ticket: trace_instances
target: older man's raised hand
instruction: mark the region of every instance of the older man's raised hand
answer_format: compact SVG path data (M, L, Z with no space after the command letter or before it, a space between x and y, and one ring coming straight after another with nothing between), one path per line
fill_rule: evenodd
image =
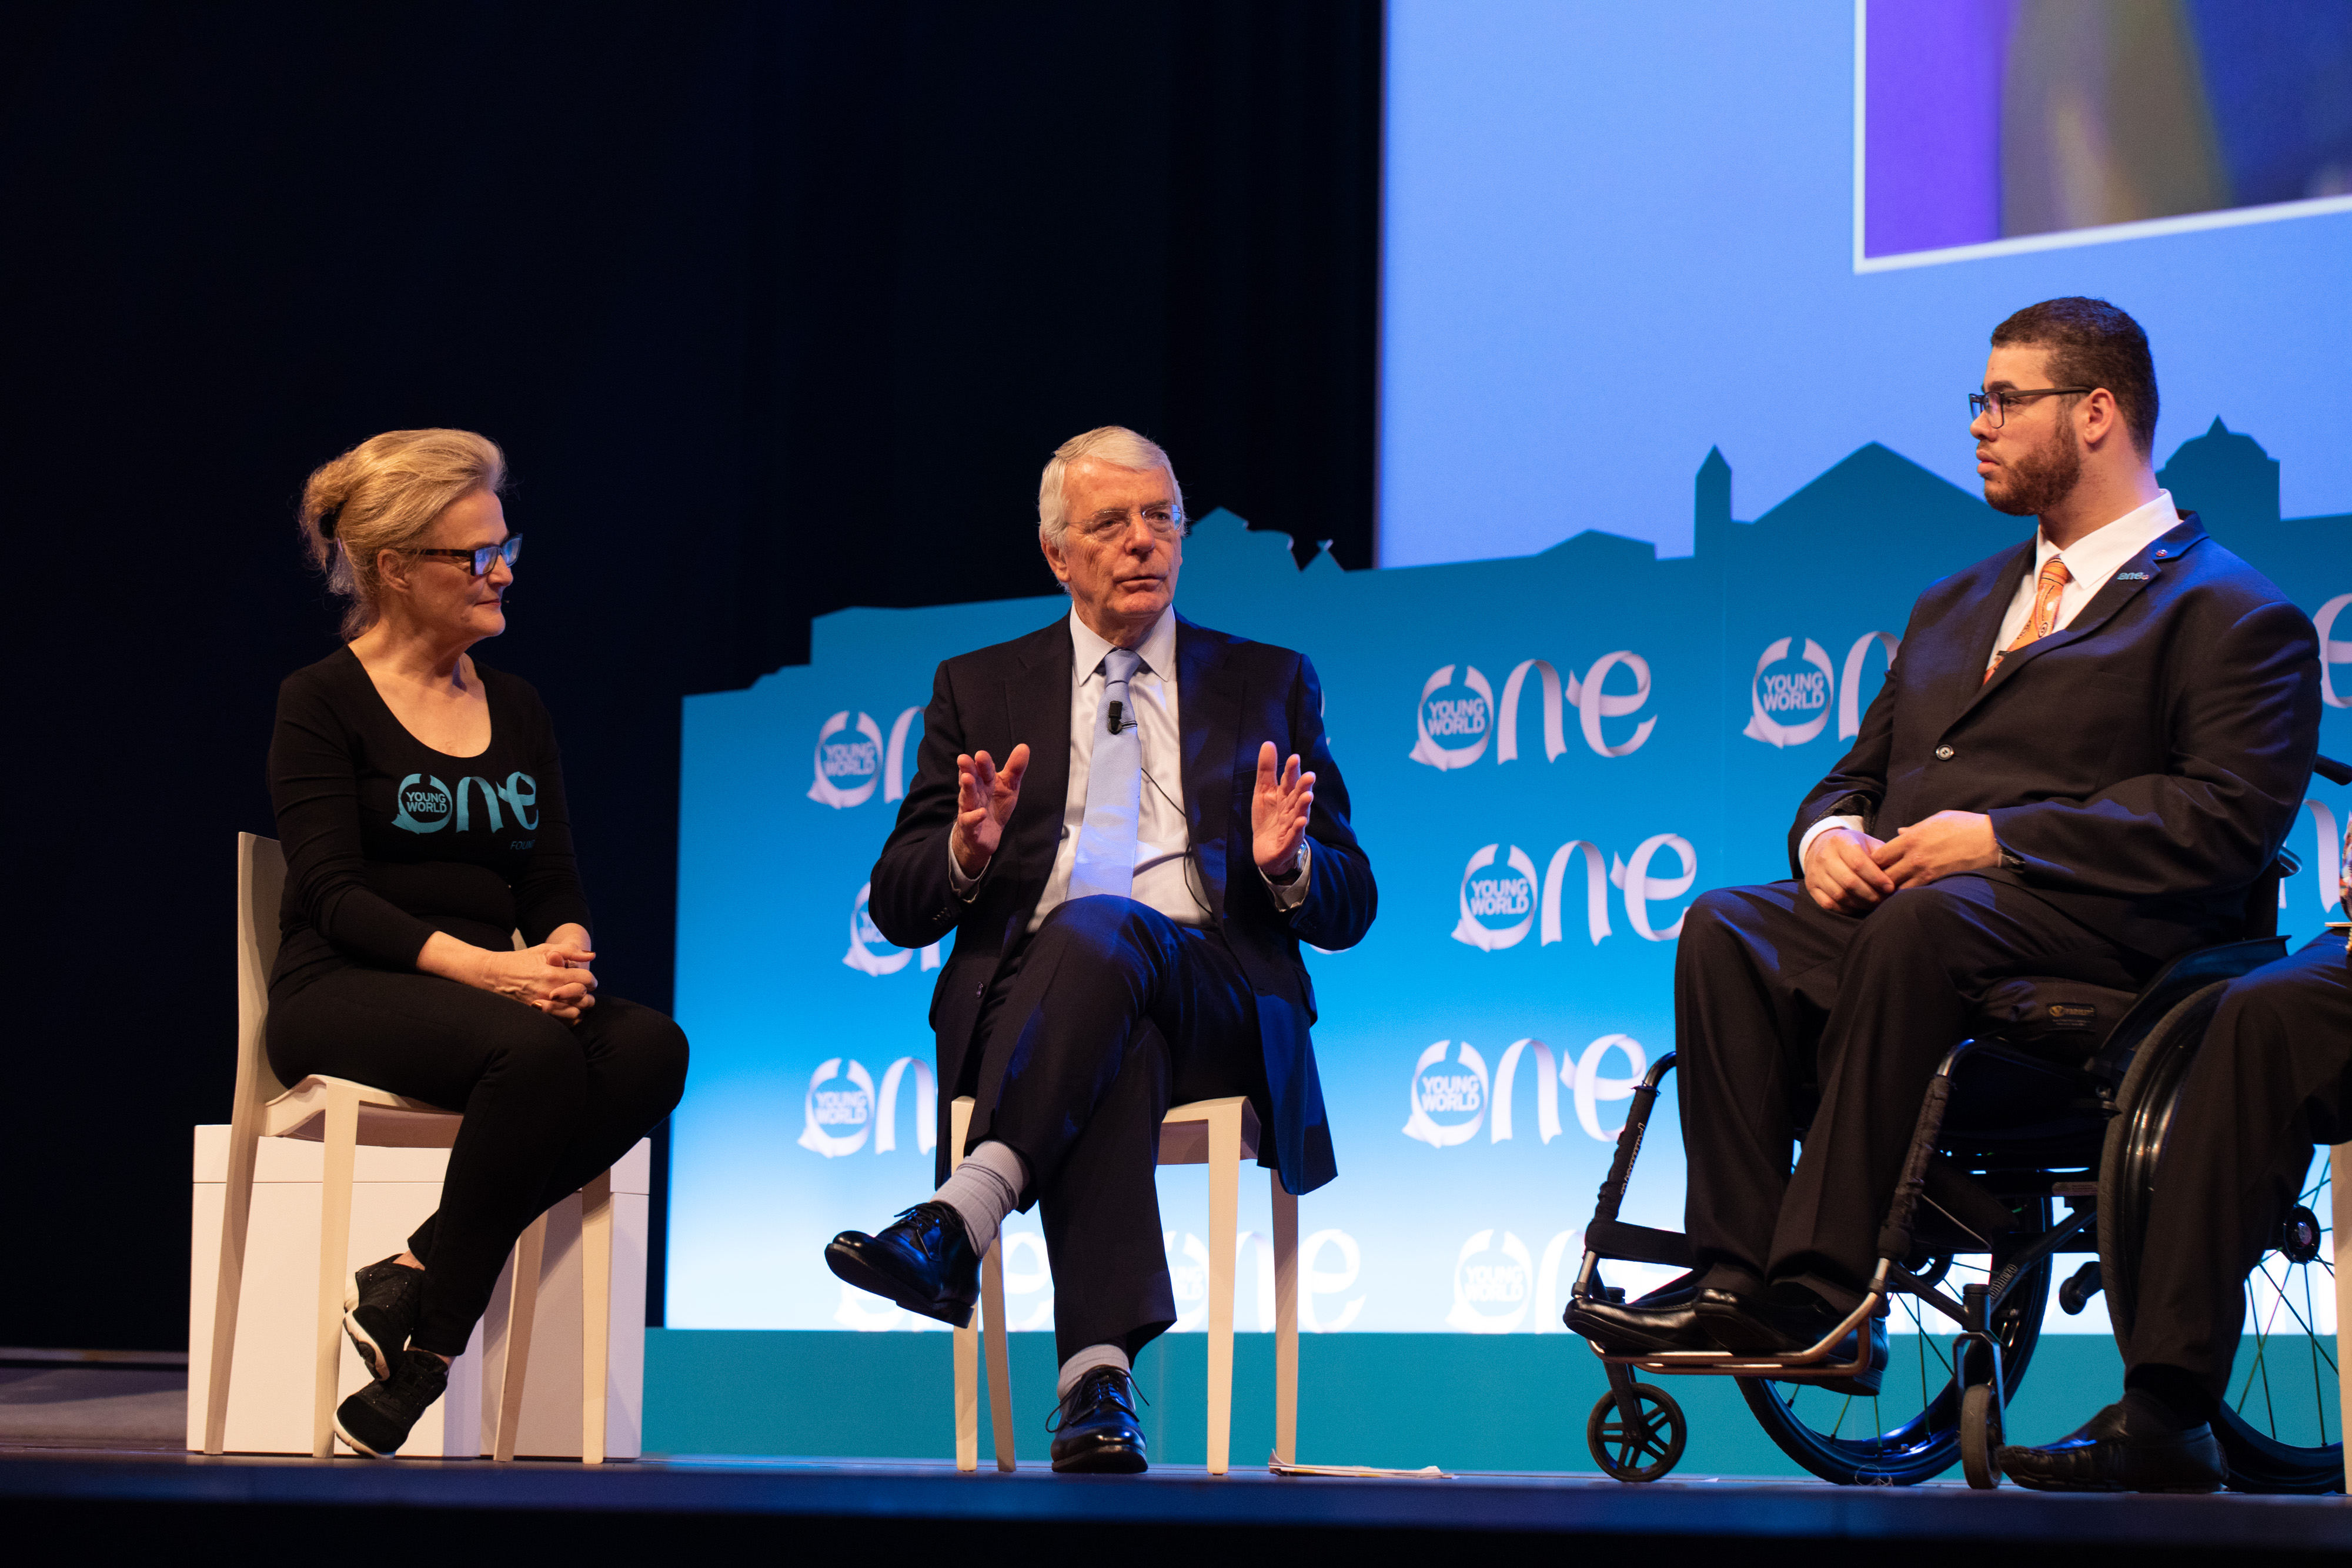
M959 810L950 846L960 867L967 877L977 877L986 868L1001 842L1003 830L1017 804L1022 780L1030 761L1030 749L1024 742L1013 747L1000 770L987 751L957 757L959 778Z
M1290 876L1297 869L1301 846L1312 810L1315 773L1300 771L1300 758L1292 753L1286 765L1278 764L1276 748L1270 741L1261 745L1252 806L1253 847L1255 862L1265 875L1278 880Z

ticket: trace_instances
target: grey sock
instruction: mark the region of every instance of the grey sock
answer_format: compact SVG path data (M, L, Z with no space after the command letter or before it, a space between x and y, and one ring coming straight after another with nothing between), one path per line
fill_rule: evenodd
M1066 1398L1087 1373L1099 1366L1113 1366L1124 1371L1132 1371L1129 1358L1122 1347L1107 1343L1089 1346L1075 1354L1062 1364L1057 1384L1057 1398Z
M996 1239L1003 1218L1015 1208L1027 1184L1026 1166L1018 1153L1006 1145L991 1140L971 1150L932 1198L953 1208L964 1223L976 1253L984 1255Z

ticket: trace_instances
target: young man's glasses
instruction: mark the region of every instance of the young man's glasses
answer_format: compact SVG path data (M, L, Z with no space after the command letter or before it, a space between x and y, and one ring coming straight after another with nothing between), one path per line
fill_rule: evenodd
M1972 422L1989 413L1992 425L1999 429L2005 423L2004 404L2022 404L2035 399L2051 395L2084 394L2097 389L2092 387L2015 390L1968 394Z
M519 559L522 537L517 534L498 544L488 545L473 549L445 548L421 548L409 550L409 554L449 559L468 564L472 576L484 577L492 568L493 562L501 558L511 570Z

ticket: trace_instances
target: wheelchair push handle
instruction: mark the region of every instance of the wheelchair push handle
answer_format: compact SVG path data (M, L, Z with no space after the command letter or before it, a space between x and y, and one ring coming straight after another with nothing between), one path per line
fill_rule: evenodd
M1603 1223L1616 1219L1659 1092L1659 1086L1665 1073L1673 1069L1676 1053L1670 1051L1657 1059L1633 1092L1628 1118L1619 1134L1612 1165L1598 1193L1594 1219Z
M1927 1168L1934 1156L1951 1090L1952 1071L1975 1042L1968 1040L1948 1053L1928 1086L1891 1208L1878 1239L1879 1257L1898 1261L1908 1256L1911 1249L1914 1218L1926 1185Z

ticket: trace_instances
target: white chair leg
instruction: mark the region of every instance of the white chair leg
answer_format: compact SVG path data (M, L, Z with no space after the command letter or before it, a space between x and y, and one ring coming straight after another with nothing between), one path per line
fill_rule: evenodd
M953 1400L957 1469L968 1473L977 1469L979 1346L976 1329L971 1326L953 1330ZM959 1096L950 1103L950 1171L961 1164L975 1102L971 1096Z
M511 1461L515 1456L530 1347L535 1321L536 1297L541 1277L547 1222L544 1213L533 1220L518 1239L514 1252L504 1360L498 1399L492 1457L495 1461Z
M319 1291L317 1308L312 1450L313 1458L330 1458L333 1451L332 1416L337 1401L341 1359L344 1277L350 1272L349 1246L357 1130L358 1098L349 1086L336 1082L329 1087L324 1120Z
M2352 1279L2347 1279L2347 1256L2340 1243L2352 1221L2352 1143L2334 1145L2329 1153L2332 1196L2332 1234L2337 1332L2336 1357L2339 1383L2339 1424L2352 1410L2352 1358L2346 1355L2346 1346L2352 1339L2346 1330L2352 1322ZM2347 1492L2352 1492L2352 1439L2344 1443Z
M604 1461L607 1416L614 1210L610 1170L593 1178L582 1190L583 1301L583 1406L582 1457L583 1464L601 1464Z
M209 1349L203 1451L214 1456L224 1452L246 1247L248 1234L258 1140L257 1117L243 1105L231 1129L211 1340Z
M1208 1363L1207 1380L1207 1469L1211 1475L1223 1475L1229 1469L1234 1343L1234 1315L1242 1101L1235 1100L1214 1110L1208 1122L1210 1198Z
M1011 1474L1017 1465L1009 1367L1009 1323L1005 1313L1003 1262L1003 1249L1001 1238L992 1245L982 1260L982 1321L997 1470Z
M1271 1173L1276 1310L1276 1458L1282 1464L1296 1464L1298 1386L1297 1265L1297 1198L1285 1188L1278 1171Z

